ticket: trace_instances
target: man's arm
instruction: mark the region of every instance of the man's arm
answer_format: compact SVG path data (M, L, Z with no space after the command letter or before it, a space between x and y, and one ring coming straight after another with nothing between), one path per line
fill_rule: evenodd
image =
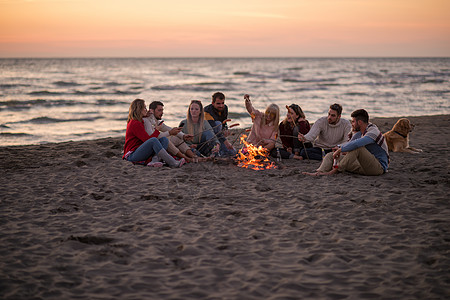
M320 133L321 129L318 121L315 122L307 134L303 135L304 141L310 142L314 142L314 141ZM299 136L301 135L299 132Z
M360 138L359 138L348 142L342 145L340 149L341 149L342 152L348 152L367 145L375 142L374 140L369 137L365 136Z
M143 117L144 126L145 130L149 135L153 134L153 133L155 129L149 117L145 117L144 119Z
M163 122L160 126L160 130L161 132L159 137L166 137L170 136L170 130L173 128L169 126L164 123ZM160 122L160 120L157 120L157 122Z

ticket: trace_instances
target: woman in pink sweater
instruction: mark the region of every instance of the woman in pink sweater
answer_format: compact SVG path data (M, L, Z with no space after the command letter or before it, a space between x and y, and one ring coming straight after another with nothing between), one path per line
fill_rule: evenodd
M261 146L265 148L269 151L274 148L278 130L279 116L279 108L276 104L272 104L268 105L264 113L259 111L254 108L250 100L250 96L246 93L244 96L246 108L250 115L251 115L253 124L249 135L247 139L247 142L256 146Z

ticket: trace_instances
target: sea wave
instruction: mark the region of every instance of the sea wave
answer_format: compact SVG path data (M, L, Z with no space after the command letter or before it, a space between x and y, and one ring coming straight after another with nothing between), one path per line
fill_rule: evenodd
M107 82L103 85L108 86L121 86L125 84L123 84L118 82L112 81L108 82Z
M237 71L239 72L234 72L233 75L248 76L254 75L250 72L242 71Z
M37 106L51 107L58 106L74 106L90 104L92 103L70 100L53 100L37 99L34 100L30 100L22 101L18 100L0 101L0 110L4 109L15 110L30 109Z
M142 92L136 91L123 91L117 90L112 94L119 95L137 95L141 93Z
M84 118L70 119L63 119L47 117L42 117L32 118L32 119L8 123L11 124L21 124L25 123L36 124L49 124L53 123L72 122L79 122L94 121L99 119L103 119L103 117L102 116L99 116L95 117Z
M4 132L0 132L0 136L9 137L18 137L29 136L33 136L30 134L24 133L20 133Z
M5 89L9 89L21 87L29 87L32 85L26 84L0 84L0 88Z
M45 90L43 91L33 91L28 93L28 95L37 96L41 96L58 95L66 95L69 93L59 92L53 92Z
M417 82L417 83L424 84L432 83L433 84L440 84L446 82L446 80L440 79L424 79L422 80Z
M122 105L129 105L129 102L125 101L112 100L108 99L98 99L96 102L97 105L106 106Z
M349 96L369 96L369 94L362 92L346 92L348 93L344 93L344 95Z
M314 79L309 79L305 80L290 78L286 78L282 79L283 82L287 82L302 83L319 83L330 82L334 82L338 79L336 78L332 78Z
M438 95L442 95L450 93L450 90L425 90L424 93Z
M28 93L28 95L35 96L68 96L72 95L77 96L85 96L106 95L135 95L140 94L140 91L132 91L128 90L122 91L123 90L105 91L100 91L96 92L90 91L82 91L78 90L69 92L56 92L45 90L41 91L33 91Z
M235 89L232 83L209 82L204 82L200 83L187 84L177 85L160 85L154 86L150 89L159 91L170 90L178 90L191 91L206 92L210 92L216 90L228 91L233 90Z
M128 105L130 102L125 101L110 99L98 99L93 102L82 101L72 100L62 100L64 99L57 100L35 99L33 100L28 100L24 101L16 100L0 101L0 110L10 110L14 111L31 109L35 107L59 107L63 106L74 107L89 105L109 106L122 105Z
M253 78L251 77L258 78L275 78L275 79L280 77L280 74L264 73L266 74L247 72L249 71L236 71L238 72L233 72L233 75L241 77L246 77Z
M195 77L199 77L203 78L208 77L207 75L196 73L186 73L183 75L188 76Z
M70 82L64 81L63 81L57 81L52 83L54 84L54 85L62 87L78 86L82 85L75 82L71 81Z
M322 90L320 91L328 90L328 88L324 86L322 86L316 85L318 86L305 87L292 89L288 91L292 92L296 92L309 91Z

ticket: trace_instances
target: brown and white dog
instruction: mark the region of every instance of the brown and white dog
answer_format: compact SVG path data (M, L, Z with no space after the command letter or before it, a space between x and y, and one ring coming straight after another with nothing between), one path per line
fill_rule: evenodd
M396 123L391 130L385 133L384 134L388 147L389 151L398 152L418 153L423 151L421 149L417 149L409 146L409 133L413 130L414 126L407 118L400 118Z

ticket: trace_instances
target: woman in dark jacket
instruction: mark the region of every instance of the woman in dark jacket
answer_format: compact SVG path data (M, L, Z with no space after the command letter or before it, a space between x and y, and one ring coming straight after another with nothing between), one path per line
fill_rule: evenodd
M271 150L271 156L275 157L279 157L283 159L301 159L303 158L299 155L304 146L307 148L313 146L309 143L305 143L304 145L299 141L297 137L299 133L305 134L309 132L310 128L311 128L309 123L306 119L306 117L300 106L296 104L291 104L288 108L287 114L285 119L280 123L279 128L279 136L282 143L282 147L278 147Z

